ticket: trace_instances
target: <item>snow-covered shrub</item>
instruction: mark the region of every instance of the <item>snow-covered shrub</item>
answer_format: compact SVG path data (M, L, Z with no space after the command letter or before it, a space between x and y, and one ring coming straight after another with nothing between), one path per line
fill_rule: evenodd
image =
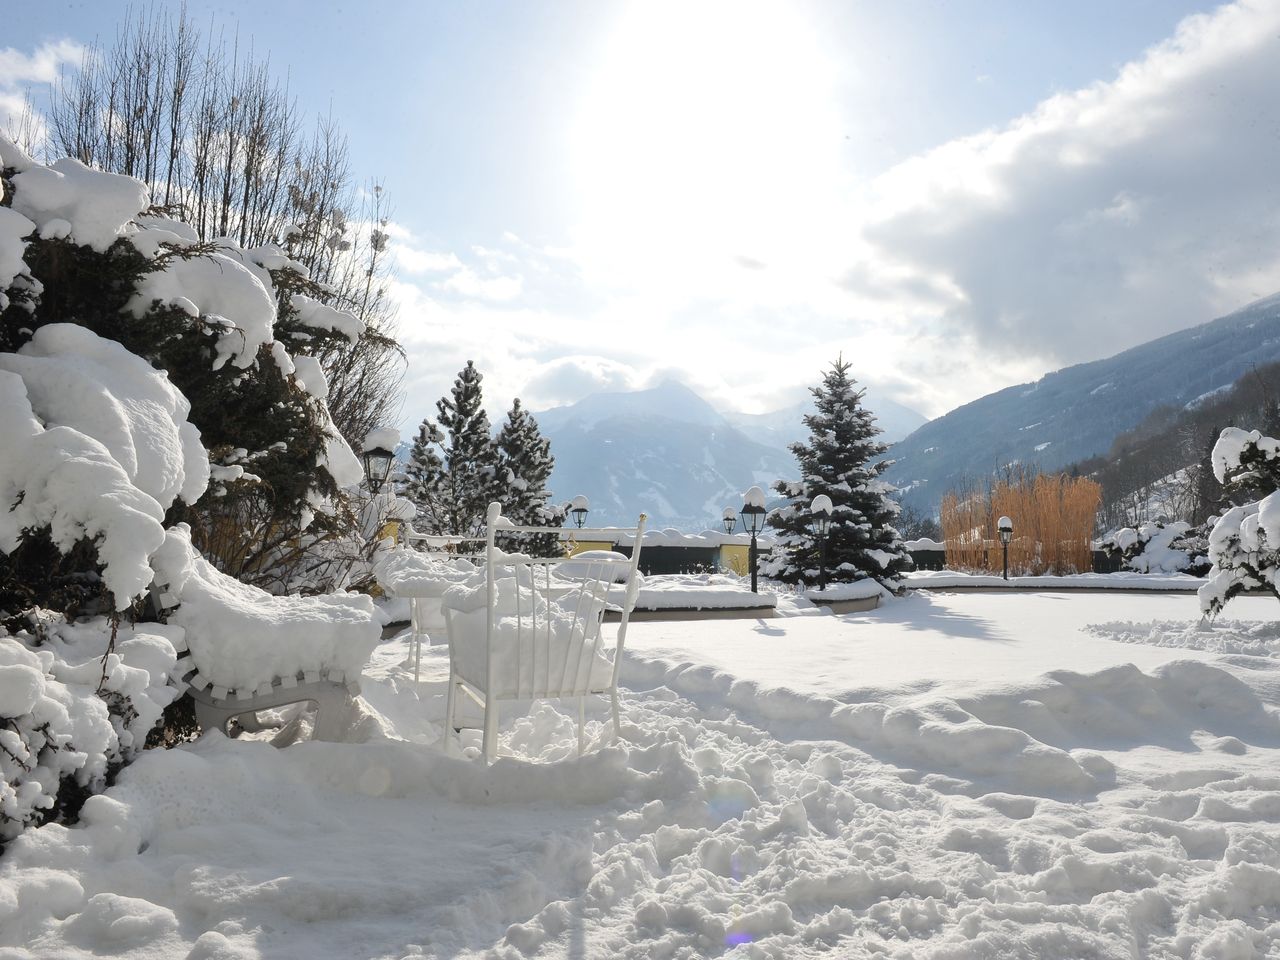
M1213 564L1208 582L1198 590L1201 607L1209 615L1217 615L1231 598L1248 589L1264 589L1280 598L1280 492L1280 441L1257 432L1232 427L1223 430L1213 450L1212 461L1215 474L1229 495L1261 496L1259 500L1232 507L1216 523L1209 539L1209 557Z
M71 322L121 346L164 374L187 405L185 417L208 451L214 481L204 496L186 489L155 520L190 522L199 546L222 570L277 590L320 589L343 582L361 539L342 489L361 481L360 463L335 430L327 406L328 384L317 355L331 344L356 342L364 332L361 321L324 303L325 289L276 246L245 249L225 238L202 244L191 227L148 205L146 188L134 179L93 170L69 158L45 167L0 138L0 354L25 352L43 327ZM29 529L33 553L40 547L41 527Z
M112 645L112 625L99 618L82 624L42 624L38 633L22 632L11 635L0 628L0 844L14 837L27 825L72 817L85 797L104 788L113 774L139 751L165 708L178 696L178 690L168 684L177 656L168 634L171 628L155 625L121 629Z
M1170 522L1155 520L1133 527L1122 528L1111 532L1099 542L1098 547L1110 558L1119 558L1124 569L1140 573L1156 573L1169 574L1183 572L1198 576L1204 575L1210 568L1205 531L1184 521Z
M913 565L894 523L900 508L892 496L896 488L879 478L890 462L879 459L887 450L871 412L862 406L863 393L849 374L850 364L838 359L824 375L821 385L811 389L817 410L803 419L810 434L808 442L796 442L789 447L799 463L801 478L798 482L779 481L775 488L788 502L770 513L767 522L778 534L771 554L760 562L763 575L789 583L817 584L820 576L819 542L812 530L811 499L822 493L833 502L826 552L827 578L832 582L851 582L871 577L891 591L901 586L899 575Z

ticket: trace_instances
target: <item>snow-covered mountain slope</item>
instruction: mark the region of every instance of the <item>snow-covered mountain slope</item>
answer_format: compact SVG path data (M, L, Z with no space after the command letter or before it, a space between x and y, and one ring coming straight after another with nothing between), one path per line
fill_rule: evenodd
M980 398L922 426L890 451L895 461L886 478L907 491L906 501L934 511L945 493L969 478L979 478L1008 463L1034 463L1049 471L1106 451L1115 437L1161 405L1187 406L1234 382L1253 365L1280 359L1280 298L1280 293L1253 303L1225 317L1160 338L1114 356L1050 373L1034 383L1014 386Z
M650 527L675 527L690 530L717 528L723 507L740 505L742 491L753 484L767 484L796 470L789 453L758 442L732 426L690 388L668 380L655 388L636 392L598 394L572 405L535 414L542 432L550 438L556 465L549 484L557 501L583 493L591 500L591 524L632 524L642 510L650 516Z
M721 413L690 388L672 379L644 391L596 393L574 404L536 413L541 432L550 439L557 466L550 483L555 500L565 500L580 493L592 500L592 523L633 523L641 509L650 515L650 524L693 530L709 527L717 529L724 506L740 506L742 491L754 484L766 486L778 478L794 476L797 466L786 446L807 436L801 418L813 408L810 401L767 414ZM885 400L890 440L900 437L925 420L917 412ZM867 406L879 415L877 401L868 397Z
M814 408L811 398L783 409L763 414L749 414L737 412L727 412L723 415L728 422L759 442L783 450L791 443L804 438L806 433L802 417L813 412ZM868 389L864 398L864 406L873 412L882 431L881 439L889 443L899 441L927 422L927 418L912 409Z
M807 435L801 418L813 409L811 400L765 414L722 413L686 385L670 379L648 390L597 393L573 404L536 413L541 432L550 439L557 466L550 481L555 500L564 500L580 493L590 497L594 523L632 523L641 509L648 513L652 524L690 529L718 528L724 506L740 506L740 492L754 484L766 486L781 477L793 477L797 466L787 446ZM920 414L892 401L868 395L866 405L880 418L888 441L901 438L925 420Z

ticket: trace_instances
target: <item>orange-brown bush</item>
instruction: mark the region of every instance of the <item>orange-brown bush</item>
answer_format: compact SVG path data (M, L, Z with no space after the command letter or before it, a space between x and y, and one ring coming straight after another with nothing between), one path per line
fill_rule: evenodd
M1102 488L1091 480L1060 475L1039 475L1024 469L1013 469L984 488L957 490L944 496L940 512L949 569L1000 571L1003 556L996 529L998 518L1008 516L1014 523L1014 537L1008 548L1010 574L1068 574L1092 570L1091 537Z

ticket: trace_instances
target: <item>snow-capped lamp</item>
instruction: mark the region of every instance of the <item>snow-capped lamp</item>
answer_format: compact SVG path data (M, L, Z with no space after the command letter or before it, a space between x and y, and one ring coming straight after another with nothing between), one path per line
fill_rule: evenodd
M757 535L763 528L766 511L764 491L758 486L753 486L743 494L744 503L740 512L745 530L750 534L749 564L751 573L751 588L753 593L757 593L757 560L758 556Z
M367 486L371 494L377 495L390 474L391 468L395 458L394 449L399 443L399 433L393 428L375 428L368 434L363 445L362 457Z
M722 520L726 534L732 535L737 525L737 513L734 508L730 506L725 508L722 515Z
M579 530L583 527L589 510L589 501L587 497L583 495L577 495L570 502L568 512Z
M1011 519L1007 516L1001 516L997 523L997 531L1003 550L1003 577L1007 582L1008 578L1008 548L1012 539L1013 531L1013 524Z
M813 498L810 509L812 517L811 521L813 532L819 543L819 575L819 591L825 591L826 581L826 548L833 509L833 503L829 496L824 494L819 494Z

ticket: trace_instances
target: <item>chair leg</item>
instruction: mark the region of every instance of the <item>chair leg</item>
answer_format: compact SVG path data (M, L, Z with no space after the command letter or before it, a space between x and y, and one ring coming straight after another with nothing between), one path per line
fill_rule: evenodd
M420 666L421 646L422 636L416 630L412 635L414 650L414 677L415 685L420 682Z
M585 696L578 697L578 753L581 757L585 748Z
M485 711L482 750L486 762L491 761L496 758L498 725L499 719L499 704L495 698L487 694L485 698Z
M446 754L451 754L453 750L453 745L456 734L454 714L456 706L457 694L457 683L451 672L447 689L445 722L443 734L444 738L444 747Z
M614 738L620 737L621 733L619 700L616 685L611 691L611 708L614 732Z

